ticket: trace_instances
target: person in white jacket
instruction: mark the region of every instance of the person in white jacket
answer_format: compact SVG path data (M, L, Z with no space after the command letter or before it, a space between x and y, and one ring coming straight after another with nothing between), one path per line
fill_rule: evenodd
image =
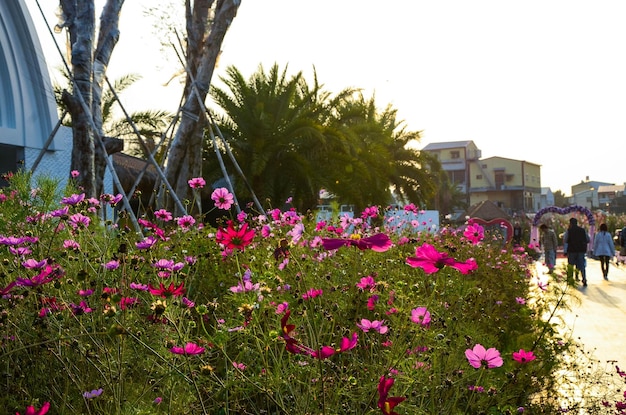
M600 225L599 232L595 236L593 245L593 253L600 261L603 274L605 280L608 280L609 265L610 261L615 255L615 247L612 235L607 230L607 225L603 223Z

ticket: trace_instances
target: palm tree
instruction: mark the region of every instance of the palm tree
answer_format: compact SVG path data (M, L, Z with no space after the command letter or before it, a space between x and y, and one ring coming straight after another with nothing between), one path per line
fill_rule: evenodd
M384 205L393 202L422 204L435 193L434 182L428 169L423 168L425 164L423 154L410 146L420 139L420 133L407 131L402 122L397 120L397 111L390 106L381 111L376 106L374 96L368 100L359 93L355 93L338 105L336 121L350 132L347 136L352 136L354 157L351 161L352 187L359 193L353 196L360 207L373 204ZM340 191L331 187L334 193ZM392 189L394 198L391 197Z
M335 137L320 121L327 110L325 106L329 96L315 80L313 87L308 86L301 73L288 77L285 69L281 72L275 64L267 74L262 67L247 80L235 67L227 68L225 77L221 78L227 89L213 87L210 94L213 99L223 110L225 115L218 117L220 129L228 139L228 143L252 188L257 195L270 200L273 205L281 204L289 197L293 197L299 208L306 209L316 205L319 189L326 173L322 163L327 156ZM247 190L239 179L236 192L246 195ZM213 178L220 175L213 169Z
M392 202L391 187L395 188L403 200L424 201L435 192L423 165L420 153L407 145L419 137L419 132L407 132L396 119L396 111L389 107L379 114L373 98L366 100L358 91L347 89L334 96L323 90L315 75L313 86L308 86L301 73L289 77L275 65L266 74L261 66L247 81L235 67L227 68L226 76L221 78L225 88L213 87L209 94L224 112L218 119L219 126L253 190L260 197L269 199L276 206L292 195L296 209L305 210L316 206L320 188L326 188L342 203L352 204L359 209L369 205L385 205ZM215 163L206 163L205 177L216 181L220 175ZM239 194L247 194L241 180L237 180L235 191ZM207 148L206 159L214 149L211 143Z

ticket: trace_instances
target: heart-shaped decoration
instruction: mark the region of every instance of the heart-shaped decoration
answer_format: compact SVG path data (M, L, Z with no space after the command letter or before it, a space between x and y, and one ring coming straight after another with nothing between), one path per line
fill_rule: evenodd
M540 210L536 213L533 222L533 226L538 226L541 218L544 214L549 213L553 213L557 214L564 215L574 212L579 212L583 214L587 217L590 226L595 225L595 219L592 212L587 208L582 206L576 205L572 205L572 206L561 208L554 206L547 207Z
M513 235L513 227L510 222L505 219L501 218L492 219L488 221L481 218L471 218L469 222L474 223L481 225L486 231L495 231L503 233L503 235L508 243L512 239Z

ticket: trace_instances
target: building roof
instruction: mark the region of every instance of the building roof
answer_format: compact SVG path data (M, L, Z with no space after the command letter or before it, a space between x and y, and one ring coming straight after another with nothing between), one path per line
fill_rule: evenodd
M453 141L445 142L431 143L425 146L422 150L425 151L430 151L463 147L467 147L474 142L471 140L467 140L463 141Z
M487 221L495 219L508 219L512 218L507 213L500 208L493 202L489 200L484 200L470 207L467 211L465 216L472 218L479 218L483 219Z
M598 187L598 193L624 192L626 185L622 184L623 185L602 185Z
M525 160L514 159L506 157L498 156L491 156L493 157L489 157L481 159L481 161L498 160L506 160L520 162L537 166L541 166L541 165L536 163Z
M131 189L138 176L143 172L143 174L139 184L138 189L147 194L150 195L157 180L158 175L155 167L148 161L119 152L112 155L112 159L115 170L124 191L127 192Z

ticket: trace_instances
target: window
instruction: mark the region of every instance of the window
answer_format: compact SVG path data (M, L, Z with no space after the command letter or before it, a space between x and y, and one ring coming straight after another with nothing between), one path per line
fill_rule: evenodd
M505 176L504 171L496 171L494 172L495 180L495 184L496 190L500 190L502 187L504 183Z
M448 176L450 181L455 184L459 184L463 185L466 183L465 176L465 171L463 170L450 170L452 171L447 171Z
M458 151L451 151L450 153L451 159L459 159L460 157L460 152Z
M11 82L11 78L8 67L7 62L5 58L4 51L0 43L0 127L11 128L16 128L15 109Z
M476 174L476 178L477 180L481 180L483 179L483 175L482 174L478 174L477 176Z

